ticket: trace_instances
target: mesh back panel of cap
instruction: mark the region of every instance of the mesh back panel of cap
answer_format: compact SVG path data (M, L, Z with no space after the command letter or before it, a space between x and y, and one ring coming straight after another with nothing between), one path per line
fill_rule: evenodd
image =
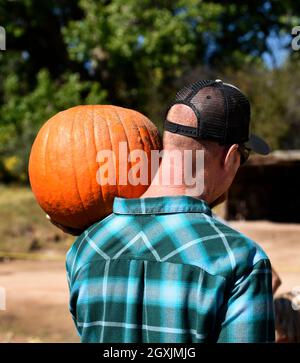
M198 120L198 127L200 131L200 136L204 138L217 140L222 143L227 144L246 141L248 138L248 130L250 119L250 104L246 97L235 87L224 83L211 80L202 80L180 90L177 94L173 104L182 103L190 106L194 111Z
M225 133L226 106L224 97L220 88L215 86L210 86L202 89L191 98L190 103L198 110L200 123L199 122L200 131L203 137L209 137L216 138L222 140L224 139Z
M228 103L228 113L229 121L227 131L227 138L232 142L243 139L245 142L248 138L248 133L250 118L250 106L249 102L245 96L237 89L231 86L225 85L225 92Z
M196 93L201 89L214 83L214 81L208 80L202 80L187 86L177 92L176 96L175 101L174 103L188 100Z

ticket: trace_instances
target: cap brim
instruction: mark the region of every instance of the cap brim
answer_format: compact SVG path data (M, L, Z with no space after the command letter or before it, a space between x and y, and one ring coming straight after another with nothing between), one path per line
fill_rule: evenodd
M271 150L268 144L260 137L254 134L250 134L249 141L247 141L246 146L248 146L255 152L262 155L267 155L269 154Z

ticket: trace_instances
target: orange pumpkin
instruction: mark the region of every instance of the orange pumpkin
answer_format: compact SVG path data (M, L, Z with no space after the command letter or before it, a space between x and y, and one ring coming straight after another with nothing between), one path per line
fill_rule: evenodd
M151 175L151 150L159 150L161 146L158 130L149 119L137 111L109 105L78 106L59 113L47 121L40 130L32 147L29 163L29 176L32 189L40 206L51 218L55 222L64 226L82 229L87 227L111 213L114 196L119 196L129 198L139 197L147 189L148 185L136 184L128 183L128 174L126 174L127 184L120 180L119 169L129 170L135 164L127 158L120 158L119 153L120 142L126 142L128 154L133 150L144 150L148 158L147 165L142 165L148 169L147 184L149 184ZM100 183L97 177L100 167L104 165L104 159L99 160L98 153L107 150L114 152L115 158L116 185L105 185ZM133 178L137 183L139 179L138 172ZM137 161L144 163L143 159Z

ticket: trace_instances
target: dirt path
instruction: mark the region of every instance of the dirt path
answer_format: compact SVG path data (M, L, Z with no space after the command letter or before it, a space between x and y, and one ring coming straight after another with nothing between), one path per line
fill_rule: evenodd
M6 311L0 311L0 341L29 342L76 342L78 339L73 322L68 311L68 290L64 262L12 261L13 262L0 263L0 285L6 289Z
M7 301L7 311L0 311L0 341L29 342L75 342L79 341L68 310L68 292L64 262L14 261L10 262L0 263L0 285L6 289ZM278 293L290 290L296 286L300 286L300 225L275 224L267 222L235 222L231 225L260 243L269 256L274 267L281 276L283 283Z

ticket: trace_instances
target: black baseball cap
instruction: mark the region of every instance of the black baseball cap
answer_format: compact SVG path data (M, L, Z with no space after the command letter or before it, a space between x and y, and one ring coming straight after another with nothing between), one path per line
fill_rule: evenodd
M190 107L194 112L197 118L197 127L192 127L175 123L170 121L166 118L164 125L164 129L171 132L199 139L216 141L221 145L229 145L236 144L243 145L257 153L262 155L266 155L270 152L270 148L266 142L260 137L249 132L250 120L250 103L246 96L236 87L221 80L201 80L185 87L178 92L174 100L168 108L167 113L174 104L184 104Z

